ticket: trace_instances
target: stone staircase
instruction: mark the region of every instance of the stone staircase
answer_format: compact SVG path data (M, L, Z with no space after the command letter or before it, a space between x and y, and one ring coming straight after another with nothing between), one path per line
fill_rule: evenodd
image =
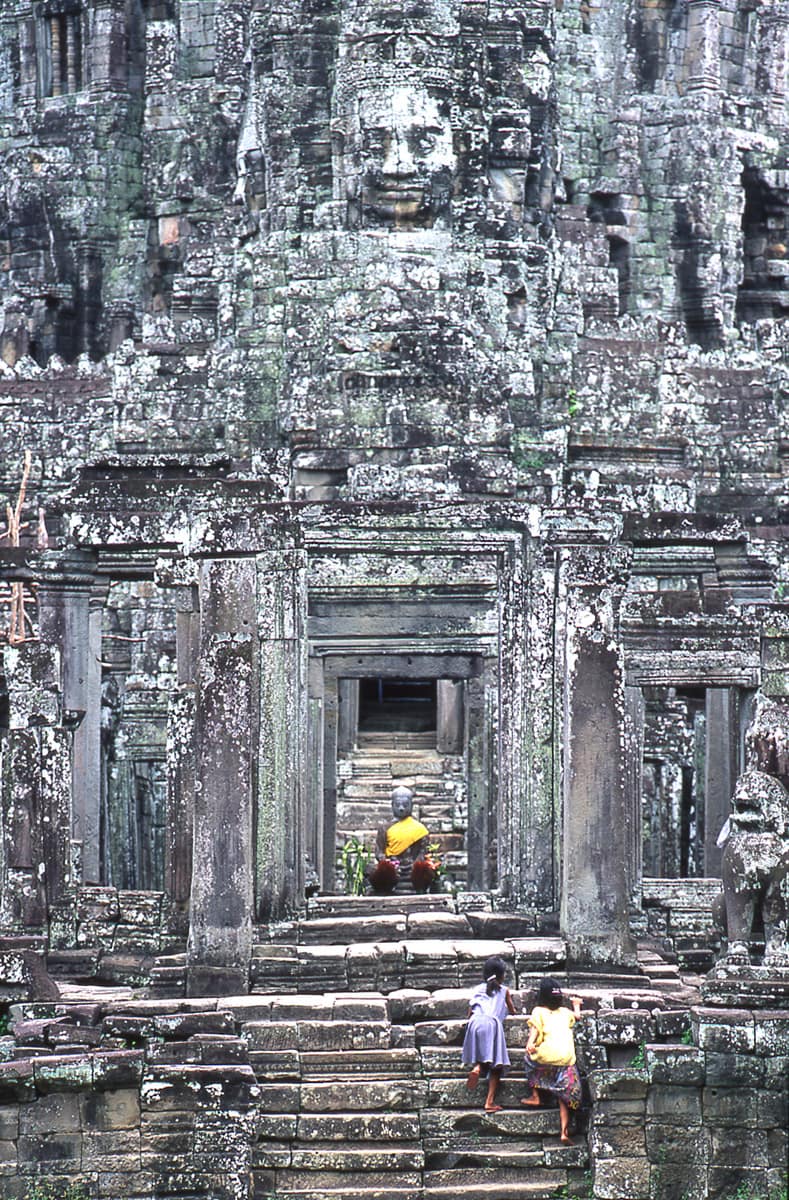
M144 1120L166 1123L171 1103L185 1109L210 1112L217 1086L232 1109L236 1090L252 1116L234 1136L245 1138L255 1200L529 1200L589 1195L586 1109L576 1115L576 1145L562 1146L556 1109L524 1110L523 1055L528 1035L527 1016L539 978L549 972L582 996L590 1014L578 1027L579 1054L587 1070L629 1065L645 1042L676 1041L688 1028L687 1007L698 998L654 949L644 947L642 973L605 977L567 972L563 939L537 935L536 917L497 911L490 894L462 893L457 896L317 897L304 918L257 930L251 995L186 999L184 955L161 958L149 996L133 996L131 990L64 984L61 1003L17 1006L16 1043L4 1046L5 1058L47 1061L56 1054L66 1073L87 1055L132 1055L139 1077ZM505 1022L513 1067L498 1091L502 1112L484 1113L485 1085L468 1092L460 1054L470 991L479 981L481 964L491 952L506 958L517 1014ZM188 1150L172 1170L189 1171Z
M250 992L260 995L272 993L310 995L330 992L377 993L388 996L402 989L470 989L478 983L481 964L489 955L499 955L510 965L513 984L528 991L546 974L559 975L574 987L599 982L599 977L575 972L567 976L564 939L540 934L538 916L495 910L490 894L465 892L456 895L322 896L311 899L305 918L256 928L250 972ZM638 975L606 976L607 983L621 987L664 986L682 990L678 965L665 960L654 943L645 940L640 946ZM150 995L161 997L185 996L186 956L182 953L158 956L150 975Z
M458 886L464 886L467 875L467 857L465 843L467 812L463 756L441 754L436 750L435 732L359 732L357 747L338 760L337 835L337 852L350 836L358 837L369 849L373 846L378 827L391 821L390 799L393 787L403 783L415 792L414 815L430 830L430 844L436 844L444 865L445 878Z

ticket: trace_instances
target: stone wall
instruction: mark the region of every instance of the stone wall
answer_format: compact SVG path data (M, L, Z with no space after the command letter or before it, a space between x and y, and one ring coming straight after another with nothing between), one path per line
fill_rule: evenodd
M386 1181L380 1142L389 1140L390 1172L402 1158L399 1183L410 1195L422 1195L422 1169L433 1187L452 1164L452 1146L465 1146L470 1129L489 1139L506 1134L517 1113L485 1123L467 1099L458 1060L466 992L406 990L388 996L265 996L215 1001L130 1001L17 1007L13 1035L0 1039L0 1172L4 1197L23 1200L33 1180L82 1183L91 1199L120 1200L165 1196L236 1200L294 1190L301 1161L303 1187L351 1179ZM624 995L596 999L579 1029L579 1044L590 1083L589 1142L594 1200L729 1200L748 1187L755 1198L781 1194L786 1184L788 1014L644 1005ZM575 1195L585 1191L585 1147L560 1148L548 1140L559 1117L551 1112L529 1115L531 1144L518 1178ZM524 1016L508 1020L508 1039L517 1069L527 1032ZM516 1076L504 1086L505 1104L519 1108Z
M593 1072L591 1079L593 1101L590 1142L595 1165L593 1195L600 1200L681 1200L686 1197L783 1196L787 1185L787 1051L789 1047L789 1019L785 1011L775 1012L699 1008L691 1010L693 1045L667 1046L644 1044L644 1068Z

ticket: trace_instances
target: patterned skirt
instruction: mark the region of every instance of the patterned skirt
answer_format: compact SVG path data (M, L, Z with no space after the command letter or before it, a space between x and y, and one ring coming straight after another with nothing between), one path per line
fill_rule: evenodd
M572 1109L579 1109L582 1096L581 1082L576 1065L562 1066L549 1066L535 1063L526 1055L524 1065L526 1082L530 1087L549 1092L565 1103Z

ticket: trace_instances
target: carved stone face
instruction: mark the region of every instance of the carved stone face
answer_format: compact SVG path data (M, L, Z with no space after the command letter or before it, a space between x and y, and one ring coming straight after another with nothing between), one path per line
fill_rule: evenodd
M422 87L405 85L359 95L357 105L358 131L358 199L361 210L361 224L366 227L389 227L397 229L429 228L437 224L447 225L456 163L448 103Z
M393 791L391 803L393 815L396 821L402 820L412 814L413 806L413 795L410 790L404 787L398 787Z

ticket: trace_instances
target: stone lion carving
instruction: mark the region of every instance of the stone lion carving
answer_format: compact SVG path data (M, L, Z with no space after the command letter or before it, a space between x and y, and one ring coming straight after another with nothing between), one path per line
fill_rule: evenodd
M764 927L765 944L764 967L789 967L789 946L787 942L787 911L786 884L789 873L789 793L779 779L761 770L749 769L739 776L734 793L729 835L723 852L722 871L728 939L728 950L725 962L735 965L749 964L755 919L761 915Z

